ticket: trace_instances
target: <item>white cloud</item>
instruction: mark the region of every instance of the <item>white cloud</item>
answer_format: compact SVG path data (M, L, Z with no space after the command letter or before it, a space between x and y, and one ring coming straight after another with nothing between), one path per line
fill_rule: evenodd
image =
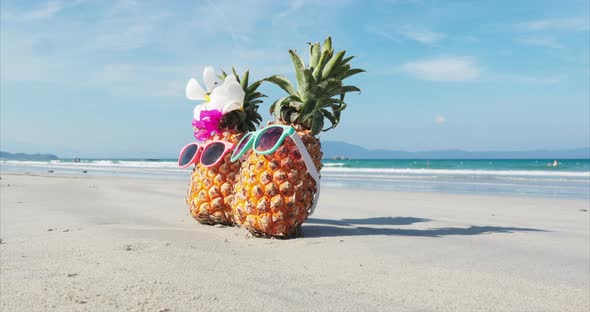
M103 88L108 90L112 93L121 96L141 97L148 96L181 97L184 95L184 88L190 76L189 71L194 66L184 66L180 65L170 66L157 66L145 64L141 65L135 64L122 64L108 64L90 74L87 81L83 82L83 86L94 88ZM205 66L197 66L201 68Z
M536 46L551 48L555 49L559 49L563 48L563 45L562 45L554 38L550 36L530 36L519 41L525 44Z
M541 85L551 85L556 84L562 81L564 77L562 76L551 75L541 76L530 75L518 74L499 74L501 75L496 75L498 80L507 81L512 81L522 83Z
M43 81L49 81L54 82L64 80L71 83L72 69L71 64L77 60L71 57L69 64L62 62L62 55L59 53L55 53L56 48L56 44L53 37L49 38L44 37L24 36L8 31L2 31L2 43L0 46L0 57L2 65L0 69L2 81L32 81L36 82Z
M379 25L366 25L364 30L370 33L375 34L393 41L400 43L402 38L408 39L414 41L424 44L434 44L447 37L445 34L434 32L427 29L409 25L403 26L399 26L391 25L387 26Z
M94 70L84 77L84 81L77 82L85 87L102 89L118 96L122 96L139 98L144 97L160 97L179 98L184 99L186 84L191 77L195 77L197 80L201 79L201 74L204 67L212 64L194 63L178 63L171 65L166 65L127 63L114 63L107 64L98 69ZM256 68L251 74L250 79L253 81L277 72L270 64L266 67L262 66ZM219 66L215 66L217 73L222 69L227 70L232 67L230 63L224 63ZM240 75L244 73L245 69L237 67L236 70Z
M285 17L298 10L304 6L304 1L302 0L293 0L295 1L290 1L288 4L288 8L277 15L280 17Z
M590 28L590 22L587 16L581 16L579 17L575 17L556 19L548 19L532 21L527 22L519 24L520 27L529 30L533 31L548 30L555 30L578 31L588 31Z
M38 8L23 14L23 18L27 20L31 20L49 18L53 16L63 9L64 9L65 5L61 2L57 1L49 1L44 7Z
M98 21L89 26L88 30L92 35L83 47L90 50L126 51L144 47L160 39L157 34L161 34L161 30L169 27L171 14L166 11L161 9L157 12L148 11L150 8L147 4L142 5L130 0L120 0L111 6L106 8L106 12L101 17ZM147 10L150 14L145 14Z
M350 0L325 0L321 1L313 0L292 0L288 2L287 9L284 10L278 13L278 17L284 17L290 15L295 12L305 8L314 7L328 7L332 8L336 7L345 6L354 1Z
M100 34L93 40L89 44L88 48L92 49L103 50L123 51L140 48L146 45L149 35L154 27L148 24L139 24L137 25L130 25L118 30L112 30L106 33Z
M399 34L409 39L425 44L433 44L445 38L446 35L428 30L424 29L420 29L412 26L405 26L398 30Z
M448 57L442 58L425 60L410 62L401 65L400 70L409 74L419 79L432 81L449 82L455 82L472 81L478 79L480 75L480 70L476 64L471 59L462 57Z
M528 83L546 85L552 84L556 84L562 81L563 79L562 77L558 76L550 76L546 77L536 76L528 76L524 75L526 76L519 76L515 77L517 80Z
M434 120L436 124L437 124L441 125L446 123L447 122L447 118L446 120L445 116L439 115L437 116L436 116Z
M200 3L194 14L199 17L191 21L191 26L198 32L197 34L202 37L220 35L224 36L229 35L235 44L251 41L250 36L256 32L256 28L259 22L269 18L272 11L271 2L259 0L252 1L246 6L236 5L235 1L223 0L209 1ZM240 21L238 23L230 21Z
M78 6L84 4L89 0L81 0L67 1L67 2L55 0L52 0L45 3L45 5L26 11L13 12L9 11L7 17L11 20L21 20L26 21L39 20L51 18L66 9Z
M365 28L365 31L385 38L399 43L401 41L397 35L392 35L391 33L384 30L383 27L372 26L370 25L365 25L364 30Z

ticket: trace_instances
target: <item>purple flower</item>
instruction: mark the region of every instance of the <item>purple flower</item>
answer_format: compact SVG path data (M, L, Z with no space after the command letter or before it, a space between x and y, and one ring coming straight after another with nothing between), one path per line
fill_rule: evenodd
M219 134L221 132L219 128L219 123L222 117L222 112L214 109L215 110L201 110L200 113L199 120L194 119L192 123L194 130L194 134L195 138L201 141L204 141L208 139L215 133Z

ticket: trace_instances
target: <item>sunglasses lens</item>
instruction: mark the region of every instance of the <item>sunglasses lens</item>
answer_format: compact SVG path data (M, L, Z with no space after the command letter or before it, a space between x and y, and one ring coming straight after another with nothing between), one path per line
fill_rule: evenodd
M272 127L267 129L269 130L265 130L260 134L256 143L255 150L259 152L263 152L271 150L277 143L284 131L284 129L280 127Z
M240 154L247 144L250 139L252 135L252 133L248 133L242 138L238 145L234 150L232 154L232 158L234 158L238 155Z
M184 151L180 156L179 159L179 165L180 167L184 167L190 164L198 150L198 145L194 144L190 144Z
M210 166L216 163L220 158L223 154L225 150L225 146L223 143L219 142L215 142L211 144L203 151L203 153L201 157L201 164L205 166Z

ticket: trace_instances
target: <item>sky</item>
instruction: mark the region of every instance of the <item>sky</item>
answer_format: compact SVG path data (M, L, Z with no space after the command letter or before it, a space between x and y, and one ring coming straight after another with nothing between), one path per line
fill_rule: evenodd
M227 71L234 65L239 72L249 69L253 80L281 73L295 81L288 50L295 49L307 59L307 42L322 42L328 36L332 36L334 48L355 56L352 65L367 71L346 80L346 84L357 86L363 91L347 95L348 108L343 113L338 127L320 135L322 141L342 141L372 149L419 151L441 149L459 149L475 151L579 148L590 146L590 1L422 1L418 0L360 1L345 0L245 1L97 1L90 0L56 1L18 1L2 0L0 10L0 149L4 151L54 153L61 157L106 158L174 158L184 145L194 140L191 125L193 107L199 103L185 98L185 85L193 77L202 82L203 67L210 65ZM284 94L274 85L263 85L260 90L269 96L259 109L266 122L271 119L268 109L271 103Z

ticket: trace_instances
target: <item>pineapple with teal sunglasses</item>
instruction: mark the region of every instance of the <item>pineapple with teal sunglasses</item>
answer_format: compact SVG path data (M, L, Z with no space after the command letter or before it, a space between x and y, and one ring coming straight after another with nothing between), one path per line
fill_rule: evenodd
M320 193L320 176L308 151L293 127L286 125L271 125L261 129L248 133L241 139L232 153L230 161L234 162L242 158L251 148L255 154L268 155L274 153L283 143L288 136L297 147L304 162L308 172L315 182L316 190L311 208L309 210L309 215L313 214L318 201Z
M318 173L322 166L321 159L323 154L318 136L322 132L335 128L340 122L342 111L346 108L345 97L347 93L361 91L358 87L345 84L344 79L365 71L351 66L350 62L354 57L345 55L345 51L335 51L332 45L332 41L329 36L322 45L318 42L309 44L310 57L306 65L301 57L293 49L288 52L294 67L297 84L292 83L287 77L280 75L272 75L262 80L276 85L287 93L275 101L270 107L270 111L274 118L272 126L249 134L239 142L237 147L230 156L234 161L243 156L239 175L234 186L234 196L231 203L234 220L237 224L247 229L254 235L285 238L297 236L304 223L316 206L320 187Z

